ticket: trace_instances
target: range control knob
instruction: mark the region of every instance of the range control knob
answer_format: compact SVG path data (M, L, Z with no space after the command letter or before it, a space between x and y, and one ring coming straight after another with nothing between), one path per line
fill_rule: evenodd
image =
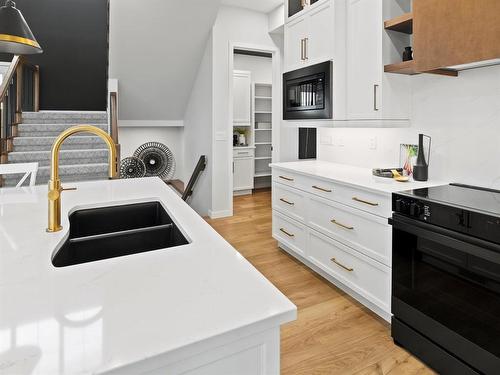
M410 206L410 215L415 217L419 217L422 214L423 210L421 204L420 204L416 202L412 202Z
M395 211L399 213L405 214L409 214L410 207L410 203L407 200L403 199L397 199L395 203Z

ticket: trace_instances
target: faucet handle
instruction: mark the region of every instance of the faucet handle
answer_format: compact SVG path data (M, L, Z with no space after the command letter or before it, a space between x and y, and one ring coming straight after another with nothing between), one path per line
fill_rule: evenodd
M69 188L61 188L61 192L64 191L74 191L78 189L75 187L71 187Z

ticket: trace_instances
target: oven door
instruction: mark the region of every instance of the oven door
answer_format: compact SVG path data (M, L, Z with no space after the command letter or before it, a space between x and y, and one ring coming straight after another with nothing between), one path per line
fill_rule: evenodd
M395 213L392 220L393 230L393 260L392 311L396 318L479 371L489 374L497 373L500 368L500 246L465 235L407 218Z
M332 61L322 63L283 74L283 115L285 120L302 119L332 119L332 107L331 103L332 91L331 83L332 71Z

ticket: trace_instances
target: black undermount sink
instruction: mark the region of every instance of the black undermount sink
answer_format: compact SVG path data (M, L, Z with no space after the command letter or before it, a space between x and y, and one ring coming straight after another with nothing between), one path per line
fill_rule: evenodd
M70 224L69 237L53 257L52 262L55 267L63 267L117 257L161 249L188 244L187 240L159 202L147 202L134 204L79 210L72 213L69 218Z

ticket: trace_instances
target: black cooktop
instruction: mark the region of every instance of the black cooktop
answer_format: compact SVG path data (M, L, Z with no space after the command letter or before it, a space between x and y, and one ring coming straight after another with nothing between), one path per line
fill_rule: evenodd
M491 189L461 184L452 184L427 188L417 189L399 193L400 194L423 201L433 202L466 210L494 216L500 216L500 190Z

